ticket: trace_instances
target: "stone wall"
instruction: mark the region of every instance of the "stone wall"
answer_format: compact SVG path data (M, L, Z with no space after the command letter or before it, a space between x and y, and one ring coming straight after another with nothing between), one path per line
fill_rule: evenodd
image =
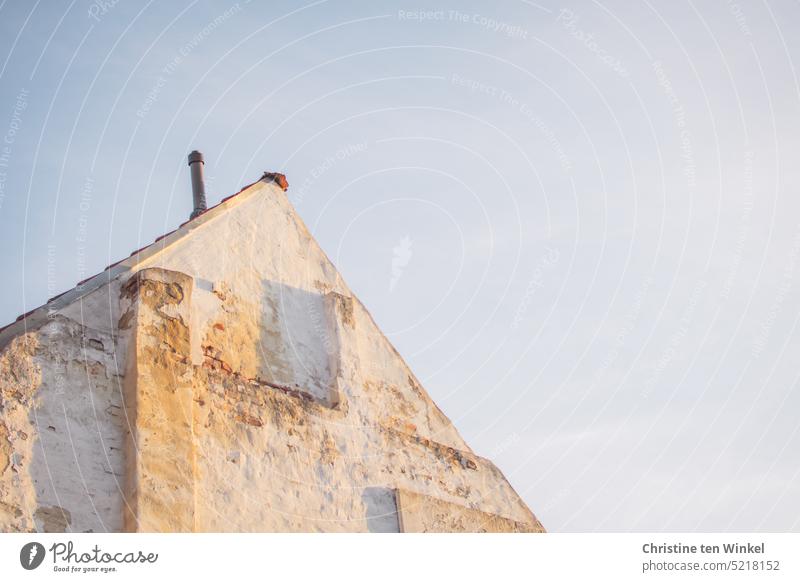
M131 428L127 435L125 451L126 486L124 491L127 502L124 522L126 531L195 532L195 441L193 431L194 370L190 361L189 317L193 282L187 275L158 269L149 269L132 276L122 289L122 298L127 307L121 319L128 324L119 331L128 335L128 351L124 393L127 413Z
M440 443L418 432L413 413L429 406L421 389L409 382L403 387L362 380L358 368L344 360L330 365L339 372L333 381L342 397L335 403L296 388L249 375L224 361L224 351L208 349L201 365L185 368L192 354L184 319L190 310L191 280L183 274L159 269L145 269L127 287L139 289L135 320L136 370L129 373L131 399L135 398L137 437L130 450L145 478L130 490L140 517L129 524L134 531L400 531L394 490L401 489L436 498L447 507L455 507L469 516L477 509L510 518L487 522L494 532L499 524L527 523L530 532L542 528L492 463L469 452ZM342 296L328 295L322 302L334 319L330 333L345 342L358 325L357 310ZM369 393L380 391L394 406L375 407ZM479 528L474 518L467 527Z
M88 295L52 314L40 329L18 336L0 352L0 531L481 531L542 531L541 525L494 465L475 455L428 395L305 228L277 185L260 183L244 192L222 213L193 227L192 233L143 260Z
M0 354L0 531L72 531L77 532L118 531L122 529L123 498L122 493L125 420L121 390L121 377L115 361L115 339L109 334L88 328L55 313L41 329L16 337Z
M533 522L521 522L483 511L406 490L400 489L395 492L400 530L404 533L438 533L459 532L482 533L531 533L544 531L540 524Z

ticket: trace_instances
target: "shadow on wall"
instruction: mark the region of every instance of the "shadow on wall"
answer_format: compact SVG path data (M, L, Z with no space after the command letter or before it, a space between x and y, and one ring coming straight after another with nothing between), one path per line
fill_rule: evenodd
M262 379L305 392L328 405L336 403L336 365L339 349L336 330L336 314L331 312L332 306L324 294L311 292L272 281L262 281L262 291L259 354L259 375Z
M365 513L366 517L368 531L372 533L398 533L400 530L396 504L395 493L393 489L384 487L366 487L362 495L362 500L366 509Z

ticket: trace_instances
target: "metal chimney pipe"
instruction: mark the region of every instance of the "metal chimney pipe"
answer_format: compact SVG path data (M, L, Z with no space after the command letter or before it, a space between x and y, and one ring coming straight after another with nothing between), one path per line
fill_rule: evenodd
M189 219L193 219L207 209L205 193L204 179L203 175L204 159L201 152L194 150L188 155L188 164L190 168L192 186L193 204L193 210Z

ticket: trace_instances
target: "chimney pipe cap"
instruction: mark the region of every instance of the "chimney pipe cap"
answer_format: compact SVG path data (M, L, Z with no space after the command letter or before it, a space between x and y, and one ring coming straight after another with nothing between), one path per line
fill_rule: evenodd
M200 162L204 164L204 159L202 153L196 150L194 150L189 154L188 159L188 166L195 162Z

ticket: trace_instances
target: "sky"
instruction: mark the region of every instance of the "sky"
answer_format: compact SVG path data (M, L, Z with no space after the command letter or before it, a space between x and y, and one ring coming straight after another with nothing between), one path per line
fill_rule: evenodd
M287 174L290 200L344 278L474 450L495 462L549 531L800 531L800 359L798 259L800 255L800 87L798 73L800 4L787 1L741 2L450 1L174 2L4 0L0 5L0 263L5 282L0 295L0 326L184 223L192 209L186 154L196 148L205 154L209 206L272 170Z

